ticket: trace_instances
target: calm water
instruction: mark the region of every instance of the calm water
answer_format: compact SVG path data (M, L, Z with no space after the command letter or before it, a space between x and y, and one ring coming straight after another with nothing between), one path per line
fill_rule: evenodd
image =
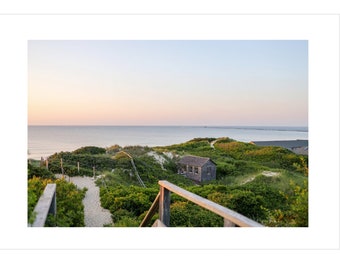
M308 128L304 127L201 127L150 126L149 126L28 126L28 158L40 159L41 157L45 158L57 152L66 151L72 151L83 146L89 146L108 147L115 144L122 146L132 145L151 146L163 146L185 142L194 138L203 137L227 137L244 142L257 141L280 140L308 139Z

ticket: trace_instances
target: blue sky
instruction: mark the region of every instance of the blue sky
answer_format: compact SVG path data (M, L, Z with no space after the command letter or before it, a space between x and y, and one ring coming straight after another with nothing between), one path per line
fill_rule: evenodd
M202 40L188 40L176 41L172 40L118 41L50 41L28 41L28 123L32 125L208 125L283 125L308 126L308 42L301 40L264 41Z

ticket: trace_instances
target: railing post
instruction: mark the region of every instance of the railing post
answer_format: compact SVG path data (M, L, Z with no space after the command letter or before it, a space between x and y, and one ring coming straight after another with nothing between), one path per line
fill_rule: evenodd
M170 191L167 189L161 186L160 188L160 192L159 211L159 217L162 222L168 227L170 226Z
M49 210L49 214L53 214L55 218L56 216L57 210L56 195L56 190L53 195L52 202L51 200L51 205Z

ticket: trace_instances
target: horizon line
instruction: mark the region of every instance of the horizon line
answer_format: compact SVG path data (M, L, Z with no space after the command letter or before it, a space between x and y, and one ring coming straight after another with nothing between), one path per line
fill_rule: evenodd
M126 125L120 124L29 124L26 126L114 126L127 127L131 126L138 127L186 127L308 127L308 125L217 125L206 125L202 124L198 125L192 124L182 125L168 124L170 125L152 124L145 125L137 124L130 124Z

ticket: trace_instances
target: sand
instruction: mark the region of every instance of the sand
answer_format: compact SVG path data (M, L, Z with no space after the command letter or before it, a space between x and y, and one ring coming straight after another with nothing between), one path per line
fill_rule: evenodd
M82 188L86 187L88 190L83 200L85 216L85 227L103 227L104 224L112 223L111 213L107 210L101 207L100 200L99 192L99 188L95 184L94 178L89 177L70 177L70 181L82 189Z

